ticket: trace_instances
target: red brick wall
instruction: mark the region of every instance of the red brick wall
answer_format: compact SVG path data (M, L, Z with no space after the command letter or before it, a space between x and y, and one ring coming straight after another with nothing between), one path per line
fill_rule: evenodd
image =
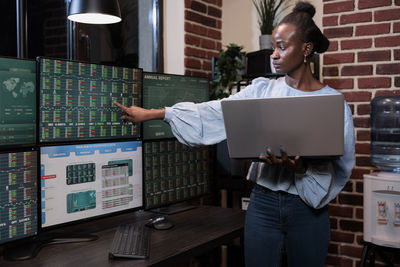
M323 31L331 41L330 49L323 55L323 74L324 82L331 86L340 90L345 96L353 112L356 138L356 165L353 171L350 181L340 195L330 204L331 220L331 240L327 265L340 266L358 266L362 252L362 246L360 242L363 237L363 174L376 170L370 163L370 102L375 96L384 95L400 95L400 0L323 0ZM393 259L395 263L400 264L400 257L393 254L388 256Z
M222 0L185 0L185 23L184 27L185 35L185 49L184 53L185 75L198 76L211 78L211 59L213 56L217 56L222 46L221 42L222 12Z

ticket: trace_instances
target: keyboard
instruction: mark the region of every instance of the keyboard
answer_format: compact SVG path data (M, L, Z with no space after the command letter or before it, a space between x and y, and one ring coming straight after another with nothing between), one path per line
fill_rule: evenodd
M114 237L109 253L109 258L118 257L138 259L144 259L149 256L150 240L150 228L143 225L135 224L125 224L119 226L116 231Z

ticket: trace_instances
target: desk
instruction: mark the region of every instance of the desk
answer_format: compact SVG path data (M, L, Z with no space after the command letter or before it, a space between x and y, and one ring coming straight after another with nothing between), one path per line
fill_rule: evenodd
M67 233L91 229L93 233L99 236L98 240L89 242L62 244L43 247L37 256L31 260L15 262L7 261L0 259L0 266L39 266L43 267L80 266L93 266L97 267L106 266L167 266L184 260L225 244L234 239L243 235L245 213L237 209L230 209L212 206L200 206L193 209L172 215L168 215L175 225L171 230L152 230L151 237L150 257L144 260L108 259L108 250L112 242L116 227L120 224L137 222L141 223L156 215L153 213L141 211L110 217L73 226L65 227L61 229Z

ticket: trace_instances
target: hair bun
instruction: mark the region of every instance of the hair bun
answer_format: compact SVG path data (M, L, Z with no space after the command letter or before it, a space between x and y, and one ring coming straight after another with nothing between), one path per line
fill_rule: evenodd
M329 48L330 42L322 33L320 33L318 42L315 43L314 51L318 53L324 53Z
M314 6L311 4L307 2L297 2L293 10L293 12L304 12L310 15L310 17L312 17L314 16L316 11Z

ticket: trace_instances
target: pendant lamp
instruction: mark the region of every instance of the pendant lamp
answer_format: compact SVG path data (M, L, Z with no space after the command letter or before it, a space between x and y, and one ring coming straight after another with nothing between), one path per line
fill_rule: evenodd
M117 23L121 21L121 15L118 0L72 0L69 7L68 18L69 20L81 23L94 24L108 24Z

